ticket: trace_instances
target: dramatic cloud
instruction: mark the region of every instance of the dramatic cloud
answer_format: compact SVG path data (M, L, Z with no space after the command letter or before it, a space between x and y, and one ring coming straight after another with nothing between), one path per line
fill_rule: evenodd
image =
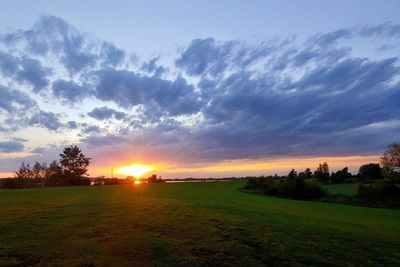
M15 57L0 51L0 71L3 75L7 77L12 76L17 81L21 83L27 83L32 86L34 92L38 92L45 88L48 84L47 75L51 74L51 70L42 66L41 62L35 59L30 58L25 56L21 57Z
M209 38L205 39L194 39L191 43L183 52L175 62L177 66L185 70L190 75L201 75L206 73L212 76L223 75L225 70L229 69L232 71L236 71L240 68L245 68L261 59L276 49L275 44L262 43L261 45L257 46L248 45L238 41L234 41L223 43L216 42L213 38Z
M22 30L1 36L1 41L10 46L22 45L30 54L38 56L45 56L50 54L57 57L66 69L72 74L78 73L88 68L94 67L99 64L107 66L116 66L125 60L125 53L110 43L93 40L88 36L81 33L76 29L61 19L53 16L42 16L38 22L30 30Z
M282 39L276 38L257 43L250 43L238 40L222 42L212 38L196 39L180 50L172 65L162 64L160 58L140 59L134 64L127 59L132 55L110 44L83 33L59 18L44 15L31 29L2 34L0 40L4 47L0 47L0 131L5 131L18 120L22 126L42 127L53 132L64 130L66 142L78 139L92 151L100 149L102 154L108 149L121 154L145 154L152 158L194 163L235 159L257 159L271 157L364 154L381 152L387 144L398 140L400 128L400 65L398 51L400 44L400 25L389 23L344 28L329 32L318 33L305 40L293 37ZM366 44L372 44L366 49L355 49ZM126 150L126 145L133 147L134 152ZM57 112L46 112L41 109Z
M151 77L139 75L133 72L122 70L117 70L109 68L97 71L90 74L90 80L94 81L95 95L98 99L105 101L113 101L122 107L126 108L130 108L134 106L141 105L148 106L155 111L160 111L171 116L186 114L191 114L199 111L201 104L199 98L199 94L195 92L194 87L188 83L184 78L179 77L174 80L166 80L152 76Z

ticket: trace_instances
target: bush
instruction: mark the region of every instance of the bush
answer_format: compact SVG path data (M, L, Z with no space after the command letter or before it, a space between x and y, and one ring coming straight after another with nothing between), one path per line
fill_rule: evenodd
M46 186L48 187L59 186L90 186L91 184L91 180L87 178L81 177L77 177L59 176L50 176L46 182Z
M359 168L359 172L358 174L360 179L362 180L377 179L381 179L382 177L382 170L378 163L371 163L363 165Z
M345 183L346 181L347 180L352 178L352 174L348 172L348 167L346 167L341 170L338 170L336 173L332 172L331 177L331 182L334 183Z
M374 200L392 200L390 199L396 200L400 199L400 188L396 185L392 183L388 182L381 182L383 183L378 183L366 185L360 184L358 188L358 197L363 199Z
M151 175L151 176L147 178L147 182L150 183L161 183L166 182L160 178L162 177L157 178L157 176L158 175L155 174Z
M44 186L45 181L41 178L7 178L3 179L0 179L0 188L3 189L13 189L26 188L30 188Z
M0 188L5 189L13 189L22 188L22 186L16 178L5 178L0 180Z
M391 183L396 184L400 184L400 172L392 171L385 171L384 174L385 179L386 179Z
M313 178L309 179L304 179L300 177L285 179L275 180L271 177L256 177L248 180L248 182L243 189L255 191L269 195L273 195L296 199L318 199L324 197L326 194L324 190L320 186L319 181Z
M250 190L267 189L271 187L272 187L273 180L272 177L266 177L263 176L259 177L252 177L247 180L247 183L244 188Z

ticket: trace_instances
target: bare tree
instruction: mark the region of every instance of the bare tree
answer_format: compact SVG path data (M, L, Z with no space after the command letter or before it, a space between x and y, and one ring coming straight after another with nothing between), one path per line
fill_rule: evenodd
M394 144L389 145L387 150L384 153L381 158L381 164L382 166L385 170L386 171L390 173L394 171L400 172L400 144L396 143L392 143Z
M14 172L14 177L17 178L22 179L33 178L34 176L33 171L31 169L29 164L24 164L26 163L22 162L18 170Z

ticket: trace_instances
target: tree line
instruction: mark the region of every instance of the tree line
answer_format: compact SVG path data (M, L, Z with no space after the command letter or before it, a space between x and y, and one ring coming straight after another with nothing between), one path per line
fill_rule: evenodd
M77 146L70 146L64 148L63 152L60 155L59 161L55 160L49 164L42 162L37 162L32 166L23 162L21 164L18 170L14 172L14 178L0 179L0 188L26 188L50 186L91 185L91 180L87 178L88 174L88 167L91 161L91 158L86 157Z
M273 176L247 177L247 182L243 189L248 191L297 199L320 199L329 195L322 189L321 184L344 183L350 183L359 182L357 197L374 201L381 200L400 200L400 144L395 143L390 145L381 157L380 163L371 163L363 165L359 168L358 173L354 175L348 171L348 166L335 172L330 172L328 162L320 163L313 173L310 168L298 173L294 168L287 175L281 176L277 175Z

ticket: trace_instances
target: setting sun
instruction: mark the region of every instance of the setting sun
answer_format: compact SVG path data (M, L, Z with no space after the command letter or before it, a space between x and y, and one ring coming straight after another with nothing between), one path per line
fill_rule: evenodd
M118 174L133 176L136 178L139 178L146 173L150 172L151 171L155 169L151 166L144 165L140 164L135 164L133 165L121 167L118 171Z

